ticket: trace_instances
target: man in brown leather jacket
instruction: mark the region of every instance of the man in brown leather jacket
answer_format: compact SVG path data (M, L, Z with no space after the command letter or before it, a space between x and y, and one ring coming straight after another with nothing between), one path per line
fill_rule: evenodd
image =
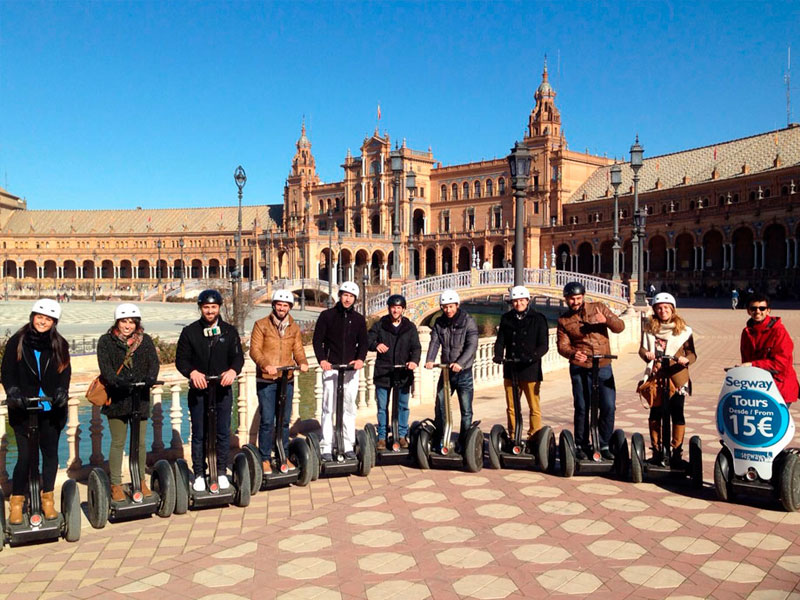
M272 470L271 461L275 425L278 384L280 377L276 367L298 365L302 373L308 371L308 364L302 342L300 328L289 314L294 302L294 295L289 290L275 290L272 297L273 313L255 322L251 336L250 347L250 356L258 368L257 392L260 409L259 444L263 470L268 473ZM293 392L293 374L290 370L284 411L282 436L284 448L288 457L288 444ZM296 467L289 461L289 469Z
M569 309L558 318L557 333L557 346L559 354L570 360L569 368L574 402L574 431L577 448L576 457L584 461L592 452L588 435L588 410L591 399L591 355L596 354L610 354L608 331L619 333L624 330L624 323L603 303L584 303L585 287L577 282L571 282L564 287L564 296ZM599 362L598 378L600 383L599 422L600 453L604 459L610 460L614 458L609 449L609 441L614 429L615 407L615 385L610 360L606 359Z

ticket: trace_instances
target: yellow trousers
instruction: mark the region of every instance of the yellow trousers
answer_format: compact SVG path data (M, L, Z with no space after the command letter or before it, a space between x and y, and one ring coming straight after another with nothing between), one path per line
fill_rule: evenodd
M541 382L532 382L520 382L519 386L527 401L530 413L528 436L532 435L542 427L542 421L539 396ZM509 436L513 436L515 432L515 415L512 384L510 379L504 379L504 385L507 407L508 430Z

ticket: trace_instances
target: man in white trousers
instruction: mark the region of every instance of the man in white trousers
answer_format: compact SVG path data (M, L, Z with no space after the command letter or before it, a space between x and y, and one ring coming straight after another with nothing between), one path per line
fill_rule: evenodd
M355 310L355 303L359 294L359 288L353 281L343 282L339 290L339 301L331 308L322 312L319 317L314 330L313 343L315 355L323 371L322 434L320 449L323 461L332 461L333 424L332 415L335 408L338 373L332 365L351 364L355 370L344 371L343 428L344 448L337 449L348 459L356 458L354 451L355 436L356 404L360 371L363 367L368 347L367 331L365 317Z

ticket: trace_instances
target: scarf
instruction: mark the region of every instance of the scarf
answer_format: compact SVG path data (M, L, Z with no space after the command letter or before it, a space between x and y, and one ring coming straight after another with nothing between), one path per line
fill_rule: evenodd
M288 316L283 319L278 319L278 318L273 310L270 316L271 321L276 328L278 333L279 337L283 338L287 329L289 325L289 321Z
M31 349L40 351L47 350L52 348L50 337L50 330L42 333L38 332L32 326L25 336L24 343L30 347Z
M141 344L143 339L143 333L138 329L129 336L124 336L118 329L114 329L114 335L118 341L125 345L127 349L125 357L122 364L125 368L132 369L133 365L133 354Z
M659 331L655 333L655 337L661 340L668 341L674 334L675 326L675 322L670 322L666 323L660 323Z

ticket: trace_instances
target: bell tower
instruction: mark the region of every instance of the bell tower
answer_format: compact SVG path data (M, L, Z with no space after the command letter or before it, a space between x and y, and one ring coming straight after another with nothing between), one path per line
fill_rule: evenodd
M287 231L292 227L302 229L303 221L306 216L306 203L310 201L311 189L320 183L319 177L316 172L315 161L311 149L311 143L307 137L304 120L301 127L301 134L296 143L296 152L292 160L292 166L286 182L284 193L284 207L283 228Z
M545 57L541 83L535 93L535 106L529 116L528 133L529 138L547 137L557 139L561 138L561 119L560 114L555 104L556 93L550 85L546 57Z

